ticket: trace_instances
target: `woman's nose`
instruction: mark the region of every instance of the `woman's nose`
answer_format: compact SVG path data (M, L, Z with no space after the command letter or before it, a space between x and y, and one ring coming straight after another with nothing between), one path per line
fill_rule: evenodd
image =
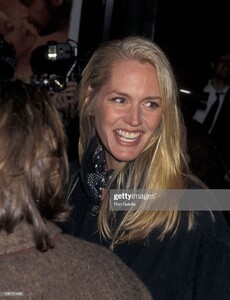
M142 112L139 106L134 106L127 110L127 111L125 115L124 121L128 124L133 127L136 127L140 125L142 121Z

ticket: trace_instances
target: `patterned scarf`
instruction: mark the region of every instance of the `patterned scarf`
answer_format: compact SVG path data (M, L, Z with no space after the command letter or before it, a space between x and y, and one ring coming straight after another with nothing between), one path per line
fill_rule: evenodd
M113 171L113 169L112 169L108 171L105 169L105 154L103 149L100 145L96 150L93 156L93 162L92 171L94 172L90 172L87 176L87 184L90 191L90 192L96 200L100 200L102 195L102 189L106 187L110 178L111 178Z

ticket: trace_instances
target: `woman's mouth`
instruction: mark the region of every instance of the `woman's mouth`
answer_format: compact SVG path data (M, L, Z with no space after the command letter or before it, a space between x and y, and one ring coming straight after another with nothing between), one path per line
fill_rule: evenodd
M116 130L116 132L118 135L119 139L125 142L133 142L135 141L140 137L141 133L142 132L130 132L122 130Z

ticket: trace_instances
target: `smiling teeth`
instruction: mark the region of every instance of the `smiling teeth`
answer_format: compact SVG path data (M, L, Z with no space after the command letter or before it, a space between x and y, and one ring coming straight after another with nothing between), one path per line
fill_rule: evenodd
M121 130L117 130L117 132L121 138L133 140L136 140L140 135L140 133L136 133L128 132Z

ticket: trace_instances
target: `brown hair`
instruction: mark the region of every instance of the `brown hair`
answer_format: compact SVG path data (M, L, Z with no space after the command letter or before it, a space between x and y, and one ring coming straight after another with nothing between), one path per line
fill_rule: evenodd
M32 224L34 228L34 234L36 245L39 250L47 250L49 246L52 246L46 229L45 220L61 220L66 217L68 209L62 205L61 193L64 182L66 180L68 172L66 150L66 139L60 118L53 104L46 91L37 87L35 88L18 80L13 82L7 82L1 83L0 92L0 200L0 230L5 230L10 233L19 222L26 221Z

